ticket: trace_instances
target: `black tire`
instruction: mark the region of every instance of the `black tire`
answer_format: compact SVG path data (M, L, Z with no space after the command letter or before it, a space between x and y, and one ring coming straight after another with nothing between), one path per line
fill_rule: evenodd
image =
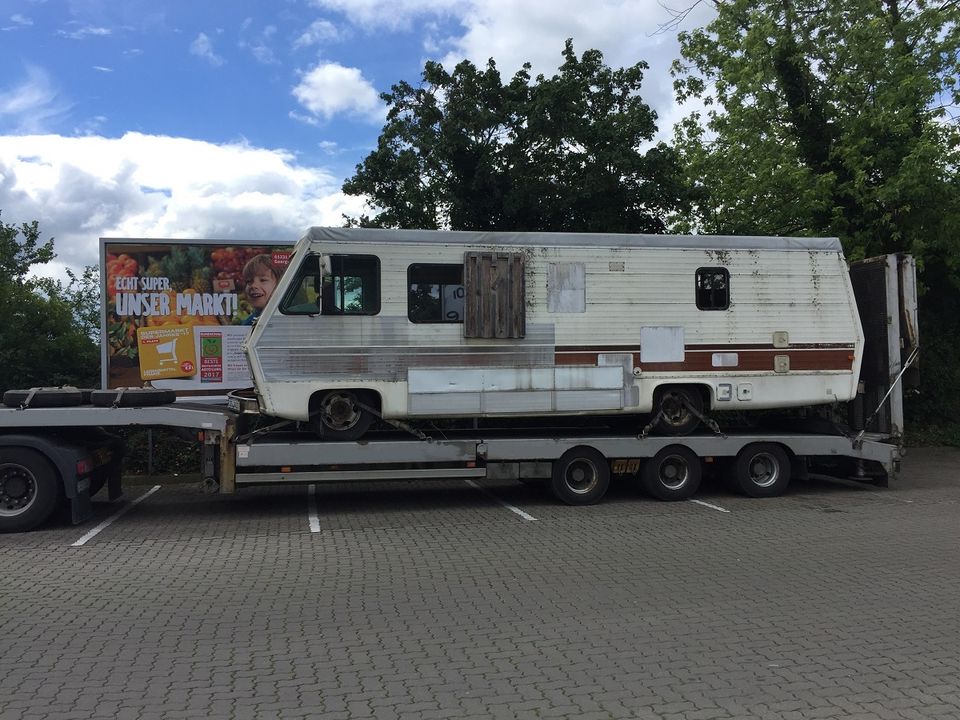
M642 486L647 493L660 500L669 501L686 500L693 496L699 488L702 478L702 466L700 458L690 449L682 445L670 445L662 449L652 458L643 463L640 476Z
M100 407L111 407L115 405L119 407L144 407L164 405L172 403L176 400L176 394L173 390L154 388L142 388L132 387L130 388L119 388L107 390L95 390L90 393L90 400L93 405Z
M593 448L581 446L569 450L553 463L553 469L551 481L551 490L558 499L569 505L585 505L600 502L609 487L610 477L610 468L608 460L598 451Z
M653 411L655 415L662 411L662 415L655 425L655 429L659 435L676 436L681 436L689 434L699 426L701 421L697 414L692 412L687 405L695 408L698 413L702 414L704 410L704 400L698 389L691 386L665 386L656 389L654 396Z
M62 497L59 476L45 456L35 450L24 448L2 448L0 452L0 532L19 532L32 529L47 520L58 505L58 500Z
M737 489L751 497L772 497L782 494L788 486L791 476L791 465L789 456L781 446L773 443L753 443L744 447L737 456L733 470L733 478Z
M321 439L329 441L343 441L348 442L357 440L365 434L375 420L375 416L359 405L369 405L365 393L348 390L333 390L320 395L315 404L311 402L311 426Z
M36 408L68 407L82 405L84 392L74 387L52 387L44 388L8 390L3 395L3 404L8 407L18 408L29 400L29 407Z

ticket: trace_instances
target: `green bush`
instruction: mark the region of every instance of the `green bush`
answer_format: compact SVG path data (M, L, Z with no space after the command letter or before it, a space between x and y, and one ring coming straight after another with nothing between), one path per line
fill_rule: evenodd
M148 430L139 428L120 431L126 446L124 462L124 473L128 475L191 475L199 473L201 468L201 450L199 441L195 438L189 438L173 431L161 429Z

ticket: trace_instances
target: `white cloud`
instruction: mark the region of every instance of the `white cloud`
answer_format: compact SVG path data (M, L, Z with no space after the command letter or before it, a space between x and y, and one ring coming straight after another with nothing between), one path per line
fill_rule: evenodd
M427 16L456 16L464 14L477 0L311 0L310 4L316 7L343 13L351 23L365 27L385 27L392 30L409 28L414 19Z
M680 54L675 31L658 32L660 25L672 19L662 0L553 0L549 2L517 2L513 0L311 0L315 7L342 13L349 22L369 30L411 27L415 20L422 21L424 51L450 68L465 58L482 67L492 56L506 81L527 61L532 62L533 74L553 75L563 60L561 54L566 38L572 38L578 55L589 48L604 52L605 63L613 67L629 66L643 60L649 63L642 91L644 99L663 118L676 116L669 65ZM688 28L701 26L712 18L713 11L709 3L690 3L694 8L682 25ZM461 31L444 36L436 21L453 18ZM661 120L659 137L669 137L671 129Z
M215 54L211 40L205 33L201 32L193 41L190 46L190 53L207 60L214 66L218 66L223 65L225 61L222 57Z
M94 68L92 69L105 73L109 73L113 72L113 69L109 67L96 65L91 67Z
M295 241L307 226L324 224L341 225L343 213L358 215L362 210L362 199L343 195L339 190L340 180L321 168L301 166L288 151L252 147L242 143L220 145L189 139L128 133L120 138L59 136L55 135L0 136L0 205L5 223L39 219L45 237L55 236L59 261L74 268L96 263L99 237L209 238Z
M313 22L295 41L293 45L294 49L316 45L326 42L340 40L340 34L336 26L328 20L320 19Z
M330 62L319 64L307 73L303 74L299 83L292 92L299 102L315 116L328 120L339 113L363 118L373 122L381 122L384 118L384 106L372 84L364 77L359 69Z
M479 64L493 57L502 73L509 78L526 60L532 63L534 76L540 71L548 76L554 74L562 61L561 51L566 38L572 38L578 55L588 49L598 49L604 53L605 62L612 67L630 66L642 60L649 64L641 92L644 99L663 118L675 116L672 80L669 74L670 63L680 54L675 32L658 32L659 25L670 18L659 0L610 0L586 4L578 0L555 0L551 3L515 3L510 0L476 0L462 22L466 30L461 36L448 38L448 52L442 61L451 66L465 57ZM696 27L706 20L711 11L704 5L695 9L687 21L689 27ZM661 139L671 136L671 127L662 120L658 123Z
M253 18L246 18L241 25L240 38L237 45L242 49L249 49L256 60L262 64L276 64L279 62L269 44L277 31L276 25L267 25L249 41L246 37L247 31L253 23Z
M297 111L290 111L287 116L299 122L315 127L320 125L320 121L314 116L295 112Z
M12 25L2 27L0 30L7 31L13 31L27 28L33 25L33 20L20 14L13 14L9 19Z
M100 26L84 25L76 21L72 21L68 23L69 29L62 29L57 31L57 35L71 39L80 40L92 36L108 36L112 34L112 29Z
M69 105L62 100L59 93L44 70L36 65L26 65L26 78L20 84L8 89L0 89L0 128L17 133L42 131L47 122L61 118L69 109Z

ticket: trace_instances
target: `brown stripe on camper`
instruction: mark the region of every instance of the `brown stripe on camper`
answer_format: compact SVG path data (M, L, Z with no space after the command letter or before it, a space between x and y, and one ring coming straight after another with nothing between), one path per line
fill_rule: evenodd
M685 347L685 358L683 362L641 363L637 346L560 346L556 348L555 365L596 365L600 354L628 353L632 355L634 366L649 372L699 372L774 371L774 358L778 356L789 356L790 371L852 371L855 348L851 345L837 344L822 344L792 345L788 348L775 348L771 345L751 344L747 345L689 345ZM738 354L737 365L718 367L713 366L713 353Z

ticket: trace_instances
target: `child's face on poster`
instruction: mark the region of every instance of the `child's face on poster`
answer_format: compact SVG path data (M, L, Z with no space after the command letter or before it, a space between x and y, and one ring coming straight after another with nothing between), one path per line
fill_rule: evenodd
M265 269L257 269L257 271L248 283L246 287L246 294L250 303L257 311L261 311L265 307L277 285L277 280L269 270Z

